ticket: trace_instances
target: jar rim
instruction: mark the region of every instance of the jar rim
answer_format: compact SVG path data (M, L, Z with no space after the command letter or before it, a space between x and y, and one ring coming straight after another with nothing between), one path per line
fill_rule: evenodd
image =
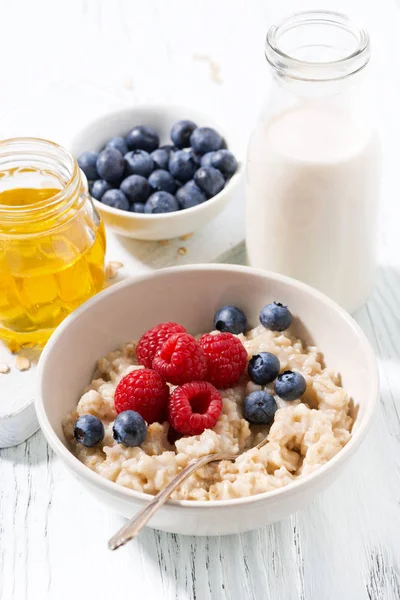
M265 47L265 56L270 65L280 74L290 78L316 82L337 80L355 74L366 66L370 58L370 40L368 32L354 23L350 18L340 12L330 11L303 11L292 14L284 19L277 25L271 26L267 33ZM316 61L300 59L283 50L280 46L280 40L287 33L297 27L317 25L334 26L346 31L353 37L355 42L354 49L338 59L322 61Z
M80 170L77 162L73 155L61 145L46 139L31 137L16 137L5 139L0 141L0 171L1 173L2 163L6 163L8 159L18 161L18 156L42 158L54 159L55 163L62 164L67 170L67 177L61 190L50 198L43 200L31 205L17 205L9 206L0 204L0 216L4 217L13 215L16 218L31 218L40 213L46 208L47 215L65 203L73 194L80 182Z

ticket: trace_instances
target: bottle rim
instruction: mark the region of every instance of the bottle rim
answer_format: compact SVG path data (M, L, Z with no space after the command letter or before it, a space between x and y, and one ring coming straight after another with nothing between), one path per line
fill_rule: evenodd
M360 71L368 64L370 57L370 40L368 32L364 29L359 27L348 17L342 13L331 11L305 11L292 14L285 18L277 25L271 26L267 33L265 45L265 55L268 62L280 76L284 76L294 79L319 82L343 79ZM343 51L343 56L335 60L315 61L301 59L282 49L282 40L292 29L306 26L311 27L319 26L339 28L353 38L353 48L349 51Z
M16 137L0 141L0 182L2 174L7 172L11 168L29 169L29 165L38 161L43 161L48 167L48 174L62 173L62 187L59 192L50 198L43 200L31 205L15 205L11 206L0 204L0 221L4 220L10 223L14 221L16 222L46 219L53 215L61 214L74 203L82 182L80 170L76 160L71 153L61 146L47 139L28 137Z

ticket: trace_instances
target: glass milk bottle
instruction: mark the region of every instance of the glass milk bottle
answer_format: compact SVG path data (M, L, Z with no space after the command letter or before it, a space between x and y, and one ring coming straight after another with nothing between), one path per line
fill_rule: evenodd
M248 149L246 181L246 238L248 262L250 266L282 273L312 285L338 302L351 313L366 301L373 285L376 253L377 213L380 191L380 147L372 113L368 104L371 95L367 83L370 47L368 34L343 15L330 12L306 12L293 15L268 31L266 42L266 56L272 75L270 95L251 136Z

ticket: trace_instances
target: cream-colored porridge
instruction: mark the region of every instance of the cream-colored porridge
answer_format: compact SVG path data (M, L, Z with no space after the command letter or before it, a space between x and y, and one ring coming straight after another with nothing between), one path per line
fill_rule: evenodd
M260 326L240 337L250 357L258 352L265 351L277 354L281 364L281 370L290 369L301 372L306 379L307 387L301 401L285 402L277 398L278 408L272 426L251 425L242 417L242 401L248 393L261 388L243 376L241 383L231 389L221 390L223 409L215 427L195 436L183 437L172 444L168 441L168 422L149 425L145 442L140 447L125 447L115 442L112 433L113 420L116 416L113 399L116 386L121 378L134 369L143 368L137 365L134 342L98 361L95 377L80 399L76 409L64 419L64 431L72 451L84 464L104 477L120 485L142 492L154 494L163 489L172 478L193 459L215 452L226 451L237 453L247 449L235 462L224 461L204 467L188 478L172 496L176 499L213 500L236 498L269 491L288 484L296 478L309 474L328 461L347 443L351 436L352 419L349 413L349 398L340 383L340 377L323 367L322 357L316 347L303 348L302 342L285 333L272 332ZM88 448L76 442L73 435L74 424L78 416L89 413L101 419L105 427L105 438L98 447ZM260 449L250 449L267 435L268 443ZM273 393L273 383L264 389Z

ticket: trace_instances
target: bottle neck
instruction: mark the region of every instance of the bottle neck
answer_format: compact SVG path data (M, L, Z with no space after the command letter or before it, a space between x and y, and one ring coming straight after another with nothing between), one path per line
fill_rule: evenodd
M0 233L13 235L35 233L48 230L64 222L71 216L71 210L75 212L85 199L85 189L77 162L71 154L56 144L45 140L32 138L15 138L0 142ZM37 201L30 203L23 202L1 203L1 191L6 198L8 191L20 189L22 199L24 190L54 190L54 194L50 196L43 194L43 199L37 194Z
M368 63L370 56L370 46L367 32L353 24L346 16L339 13L324 11L314 11L295 14L283 20L278 26L274 26L269 29L266 39L265 53L267 60L273 69L277 78L282 78L296 80L313 84L318 84L344 80L354 75L363 69Z

